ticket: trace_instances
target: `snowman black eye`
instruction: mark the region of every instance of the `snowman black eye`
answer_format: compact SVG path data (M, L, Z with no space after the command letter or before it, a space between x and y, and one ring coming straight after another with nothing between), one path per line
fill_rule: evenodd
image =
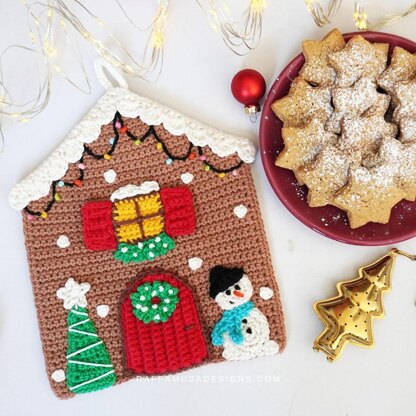
M225 294L226 292L226 295L230 295L231 293L231 291L230 290L226 290Z
M240 290L241 289L239 285L236 285L234 286L235 290Z

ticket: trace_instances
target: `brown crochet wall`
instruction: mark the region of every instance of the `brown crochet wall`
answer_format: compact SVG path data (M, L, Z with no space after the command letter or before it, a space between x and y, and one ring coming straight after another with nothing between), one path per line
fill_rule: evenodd
M99 335L107 345L117 376L117 382L125 381L128 377L123 374L122 357L122 339L119 325L118 304L122 293L130 280L144 271L159 268L169 271L188 281L194 290L203 322L210 357L208 361L222 361L221 348L211 346L210 332L222 313L221 309L208 294L208 278L210 268L216 265L235 266L243 267L253 284L254 289L253 302L268 318L272 339L278 341L281 351L286 343L283 319L278 289L272 268L271 261L249 165L243 164L238 170L238 175L228 174L222 179L213 172L205 172L199 160L176 161L171 165L166 165L166 154L156 148L156 141L150 136L143 144L136 146L126 135L122 135L111 160L96 160L88 156L84 157L85 173L83 186L58 189L62 201L55 204L46 219L36 218L30 221L24 216L24 228L33 286L48 376L55 393L63 399L72 395L64 383L56 383L49 377L53 371L66 366L67 330L67 312L55 293L71 276L78 282L89 282L92 288L87 295L89 313L97 328ZM126 265L113 259L113 252L90 252L85 249L82 239L81 206L88 200L108 200L113 191L129 183L139 184L147 180L157 180L161 187L184 185L179 177L186 172L193 173L194 179L188 186L193 194L198 228L193 235L176 238L176 248L167 254L151 262ZM189 144L186 138L171 135L160 126L155 129L174 155L186 154ZM104 153L109 147L108 141L113 135L112 123L102 127L100 138L89 146L95 151ZM209 149L204 149L207 159L216 166L223 168L234 166L239 159L234 156L222 159L210 153ZM142 135L149 127L138 119L125 119L124 123L134 135ZM271 287L275 293L272 299L265 301L258 296L261 286ZM205 261L200 269L193 271L188 267L188 258L199 257ZM248 209L247 215L241 220L233 214L234 206L244 204ZM104 180L103 173L109 169L114 169L118 175L116 181L111 185ZM102 304L110 305L110 314L104 318L97 317L96 306ZM56 241L61 234L68 235L71 245L64 249L58 247ZM76 164L68 170L65 179L77 179L78 172ZM49 198L44 198L31 204L31 209L41 209Z

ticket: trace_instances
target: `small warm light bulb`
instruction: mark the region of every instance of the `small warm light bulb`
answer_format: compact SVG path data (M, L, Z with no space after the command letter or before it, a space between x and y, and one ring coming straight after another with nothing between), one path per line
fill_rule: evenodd
M266 7L266 3L265 0L251 0L251 8L254 12L259 13L261 13L264 9Z
M158 30L154 32L153 37L153 43L155 48L158 49L162 48L164 41L163 31Z

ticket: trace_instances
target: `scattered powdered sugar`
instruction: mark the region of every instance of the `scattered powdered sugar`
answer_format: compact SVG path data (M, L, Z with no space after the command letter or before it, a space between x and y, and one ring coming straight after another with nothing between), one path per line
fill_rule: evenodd
M324 121L329 117L333 110L331 103L331 89L326 87L313 87L303 80L299 78L296 78L293 83L288 96L283 99L284 101L278 101L273 104L275 106L277 102L279 107L284 105L284 110L281 116L287 119L292 126L301 127L310 121L314 118L317 118Z
M351 87L338 87L333 89L333 101L335 108L335 110L329 119L326 125L326 129L335 133L341 133L341 121L346 118L353 118L361 115L378 101L378 95L375 82L369 78L362 78Z
M365 194L364 186L373 189L381 187L387 188L394 185L395 174L390 165L384 165L369 169L359 166L352 169L350 174L352 179L359 183L363 186L362 193Z
M386 66L387 58L387 52L388 48L381 48L370 43L360 36L356 36L351 39L343 50L333 53L329 55L329 61L335 68L337 72L337 85L344 87L351 86L363 76L367 76L374 80L383 72Z
M393 118L395 122L400 122L402 118L407 117L416 117L416 80L412 81L402 82L395 84L395 92L399 101L399 105L394 112Z
M416 141L416 115L415 113L414 118L410 117L403 117L400 121L400 125L401 135L400 139L403 143L407 142Z

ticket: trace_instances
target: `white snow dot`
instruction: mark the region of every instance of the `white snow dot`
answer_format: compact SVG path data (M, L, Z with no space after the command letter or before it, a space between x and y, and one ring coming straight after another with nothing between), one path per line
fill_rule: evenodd
M166 248L168 247L167 243L163 243L163 247Z
M202 265L203 264L203 260L201 258L197 257L193 257L193 258L188 259L188 264L190 269L195 271L195 270L199 269Z
M168 308L166 307L164 307L161 309L165 312L169 311L168 310Z
M158 305L157 304L153 304L152 307L152 309L157 309Z
M151 295L152 295L152 297L156 296L157 294L156 290L155 292L154 290Z
M145 299L145 296L142 295L142 297L141 295L139 299L142 301L146 300Z
M169 300L168 298L164 300L166 304L167 303L170 303L170 298Z
M142 307L141 310L143 312L147 312L148 311L148 307Z
M156 246L152 243L150 243L149 246L149 248L153 248Z
M60 235L58 238L56 243L58 247L63 249L69 247L70 245L70 241L68 237L69 236L64 235Z
M168 294L171 294L169 295L173 294L173 290L171 289L169 289L168 292Z
M133 253L133 257L137 257L138 254L135 252Z
M155 240L155 242L160 242L161 240L161 238L160 237L156 237Z
M248 211L247 207L241 204L237 206L235 206L233 211L236 216L240 219L244 218Z
M140 250L141 249L143 248L143 243L139 242L138 241L137 246Z
M159 288L158 288L160 292L163 292L164 290L163 286L159 286Z
M109 314L109 310L110 310L109 306L105 304L100 304L102 305L97 305L96 309L98 317L104 318Z
M261 287L259 291L260 297L265 300L267 300L271 299L273 295L273 291L271 288L267 287Z
M128 250L128 248L127 247L123 247L121 250L122 253L126 253Z
M188 184L191 183L194 177L192 173L187 172L182 174L181 175L181 179L184 184Z
M150 255L148 256L152 258L155 257L155 254L152 252L147 253Z
M138 309L141 309L142 305L140 304L136 304L136 306L134 306Z
M65 380L66 378L65 371L62 369L57 369L59 370L55 370L51 375L51 377L55 382L59 383Z
M155 320L160 320L160 315L158 314L157 313L154 317Z
M117 174L116 173L113 169L109 169L111 170L105 171L103 176L104 176L105 181L110 184L115 182Z

